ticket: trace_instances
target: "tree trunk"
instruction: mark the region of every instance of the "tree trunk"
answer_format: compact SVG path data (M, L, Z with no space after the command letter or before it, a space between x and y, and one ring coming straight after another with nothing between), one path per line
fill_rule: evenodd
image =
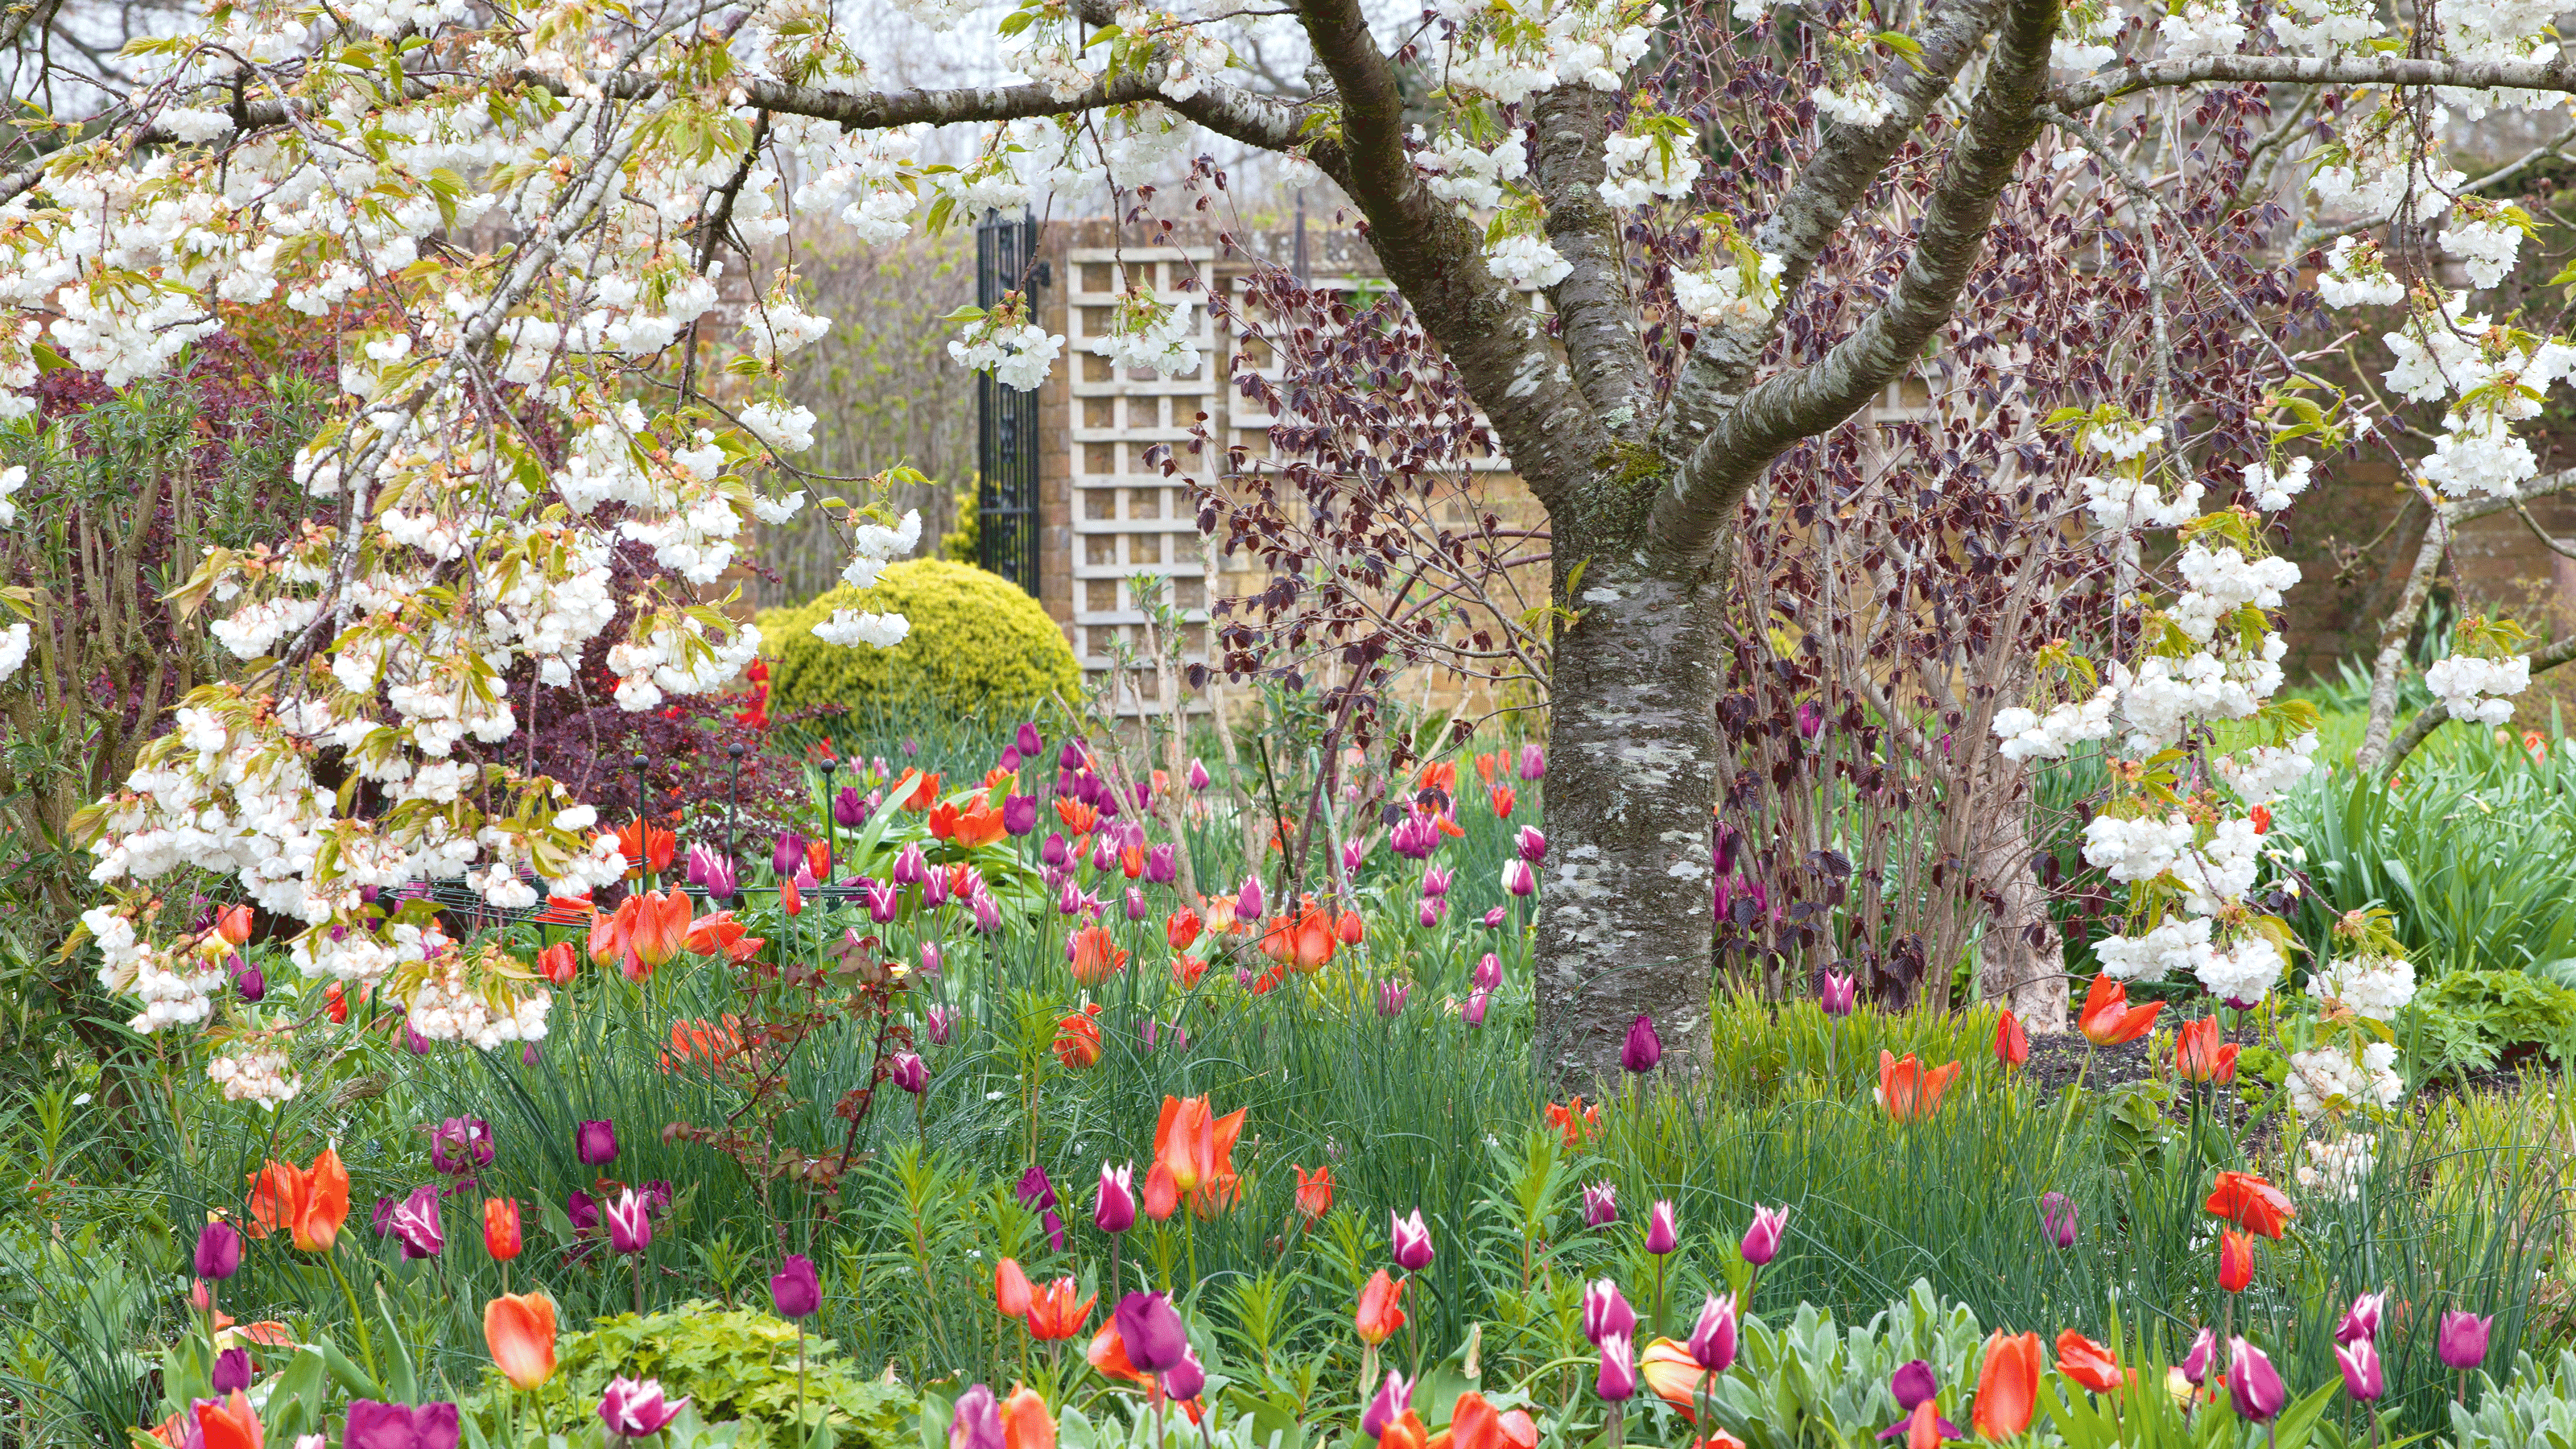
M1548 773L1549 872L1539 912L1534 986L1537 1003L1536 1066L1543 1076L1580 1091L1618 1076L1624 1039L1637 1015L1650 1016L1664 1047L1663 1068L1684 1081L1703 1076L1711 1060L1711 827L1719 752L1714 713L1723 571L1705 564L1697 577L1677 577L1647 562L1631 542L1565 541L1555 549L1557 603L1580 617L1555 640Z
M1978 874L1993 884L1997 899L1978 946L1980 998L2005 1004L2031 1033L2059 1033L2068 1030L2070 1006L2063 937L2049 913L2049 894L2035 870L2033 772L1989 749L1995 771L2006 778L1995 781L1986 796L1995 808L1991 832L1984 835Z

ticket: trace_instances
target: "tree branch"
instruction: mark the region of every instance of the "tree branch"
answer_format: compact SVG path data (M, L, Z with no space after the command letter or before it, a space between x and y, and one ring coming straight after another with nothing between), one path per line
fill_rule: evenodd
M1610 433L1641 442L1647 426L1651 374L1637 329L1637 314L1626 276L1624 248L1617 212L1597 191L1606 174L1604 141L1612 97L1587 85L1566 85L1542 94L1535 103L1537 181L1547 209L1545 230L1550 242L1572 270L1550 290L1574 381Z
M1828 123L1821 146L1753 237L1757 249L1783 257L1779 314L1783 316L1822 250L1904 142L1943 95L2000 16L2003 0L1956 0L1935 15L1923 35L1919 70L1901 65L1883 85L1897 100L1891 115L1875 129ZM1658 431L1679 448L1704 437L1726 411L1768 345L1772 330L1709 328L1701 332Z
M1921 217L1916 247L1883 305L1819 361L1759 383L1703 438L1653 506L1650 547L1692 561L1706 556L1733 505L1780 451L1799 439L1824 432L1859 410L1916 358L1949 316L1980 255L1996 203L2041 127L2036 111L2045 94L2050 47L2060 11L2056 0L2012 0L1976 100Z
M2393 776L2404 759L2435 730L2451 719L2444 701L2434 700L2412 717L2405 729L2387 749L2386 772ZM2576 658L2576 634L2571 634L2530 655L2529 662L2531 673L2536 675Z
M2393 55L2314 58L2271 55L2231 54L2131 63L2121 69L2071 83L2052 94L2053 103L2070 110L2080 110L2144 90L2209 82L2323 84L2354 86L2440 86L2479 89L2506 88L2576 93L2576 53L2548 61L2449 61Z

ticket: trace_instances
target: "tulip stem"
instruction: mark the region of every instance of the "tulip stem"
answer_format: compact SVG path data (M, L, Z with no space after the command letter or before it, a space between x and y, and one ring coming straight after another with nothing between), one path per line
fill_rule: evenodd
M366 1322L353 1289L337 1264L336 1247L325 1251L324 1260L327 1268L342 1292L351 1314L361 1353L361 1358L371 1378L381 1379Z
M639 1318L643 1315L643 1298L642 1254L640 1250L630 1256L633 1277L634 1293L634 1311Z
M1608 1413L1607 1434L1609 1449L1619 1449L1623 1443L1624 1417L1624 1404L1615 1401L1610 1404Z
M803 1418L806 1400L806 1348L804 1323L801 1317L797 1320L798 1336L798 1384L797 1417L800 1443L810 1443L813 1433L805 1426Z

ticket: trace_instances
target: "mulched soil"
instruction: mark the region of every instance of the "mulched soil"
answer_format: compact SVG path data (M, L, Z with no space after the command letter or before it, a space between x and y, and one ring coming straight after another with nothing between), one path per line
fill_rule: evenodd
M2097 1047L2072 1032L2031 1037L2029 1058L2021 1070L2026 1079L2050 1093L2076 1082L2080 1075L2088 1089L2102 1090L2152 1077L2148 1038L2112 1047Z

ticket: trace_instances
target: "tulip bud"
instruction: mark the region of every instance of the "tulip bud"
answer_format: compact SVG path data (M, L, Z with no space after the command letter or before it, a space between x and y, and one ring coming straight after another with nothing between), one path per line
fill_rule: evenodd
M1070 846L1062 832L1051 832L1041 846L1041 858L1044 865L1062 870L1071 864Z
M1462 1020L1471 1028L1482 1028L1490 1008L1493 992L1478 990L1471 993L1461 1011Z
M1768 1265L1778 1253L1789 1210L1785 1207L1767 1208L1756 1206L1753 1218L1740 1243L1740 1254L1744 1261L1757 1268Z
M1637 1386L1632 1337L1625 1332L1605 1336L1600 1342L1600 1366L1596 1381L1596 1394L1605 1401L1622 1402L1634 1395Z
M1137 1213L1132 1187L1132 1163L1114 1169L1104 1160L1095 1200L1094 1223L1099 1230L1113 1234L1123 1233L1133 1226Z
M2369 1336L2338 1344L2334 1351L2349 1396L2356 1401L2367 1403L2376 1401L2385 1394L2384 1372L2373 1341Z
M265 998L265 974L255 965L245 961L236 954L227 957L235 987L245 1002L256 1004Z
M801 835L793 832L782 832L774 839L773 858L773 871L779 878L793 878L805 860L807 843Z
M496 1261L507 1262L518 1256L524 1247L519 1210L515 1199L491 1198L483 1202L483 1234L488 1256Z
M1828 972L1819 987L1819 1005L1828 1015L1839 1018L1849 1016L1856 1009L1856 979L1848 973Z
M1678 1237L1673 1215L1673 1208L1670 1200L1657 1200L1651 1208L1645 1247L1650 1254L1661 1256L1674 1252L1678 1246Z
M1725 1372L1735 1359L1738 1346L1738 1311L1735 1296L1710 1293L1686 1346L1693 1360L1712 1372Z
M1433 1260L1434 1252L1429 1232L1418 1207L1408 1218L1391 1215L1391 1255L1400 1266L1409 1272L1421 1270Z
M211 1371L211 1386L215 1394L220 1397L248 1389L253 1378L249 1355L245 1349L236 1347L223 1350L217 1355Z
M1622 1050L1621 1063L1624 1069L1632 1073L1643 1073L1653 1070L1659 1062L1663 1049L1650 1015L1641 1012L1632 1023Z
M815 1265L807 1255L793 1253L785 1258L781 1271L772 1277L771 1286L774 1306L780 1315L792 1320L807 1317L818 1309L820 1301L819 1279Z
M1013 746L1021 756L1033 758L1042 752L1043 740L1040 730L1034 722L1022 722L1015 732Z
M576 1136L578 1158L584 1165L597 1166L613 1162L619 1154L614 1125L612 1121L583 1121L578 1124Z
M228 1222L210 1222L201 1230L194 1253L194 1275L199 1279L219 1281L231 1278L240 1268L242 1248L241 1235Z
M926 1091L928 1080L926 1064L916 1053L898 1053L889 1063L889 1080L900 1089L917 1097Z
M831 814L835 822L843 828L855 829L865 823L868 813L864 798L855 786L844 786L832 797Z
M1204 1388L1206 1375L1203 1367L1194 1353L1185 1347L1181 1360L1159 1376L1165 1396L1175 1401L1185 1403L1198 1397Z
M201 1278L192 1281L189 1297L191 1307L200 1312L210 1311L213 1303L213 1296L210 1283Z
M1236 897L1235 914L1238 921L1245 924L1256 924L1262 919L1264 902L1262 886L1258 875L1247 875Z
M1638 1318L1613 1280L1603 1278L1584 1285L1581 1302L1581 1327L1586 1339L1598 1345L1611 1335L1627 1336L1633 1333Z
M940 946L935 942L923 942L919 950L920 974L924 979L936 979L943 971L943 958Z
M2044 1237L2059 1249L2071 1248L2076 1241L2079 1213L2075 1202L2063 1194L2052 1191L2041 1196L2039 1207Z
M2464 1372L2481 1366L2487 1356L2492 1319L2460 1311L2445 1312L2440 1320L2437 1349L2439 1358L2447 1367Z
M2242 1337L2230 1340L2228 1365L2225 1378L2232 1405L2240 1418L2256 1422L2269 1422L2280 1413L2286 1402L2286 1386L2266 1355Z
M1427 929L1437 927L1446 905L1446 901L1435 897L1426 897L1419 902L1418 920L1421 926Z
M1582 1193L1583 1215L1587 1227L1597 1229L1616 1223L1618 1216L1615 1186L1607 1181L1586 1186Z
M1189 788L1195 792L1205 791L1210 783L1210 776L1203 763L1197 758L1192 759L1186 778Z
M2179 1368L2188 1382L2196 1386L2206 1383L2215 1356L2217 1343L2215 1331L2204 1326L2199 1332Z
M1486 929L1500 929L1506 924L1508 917L1504 907L1497 906L1488 910L1482 919L1482 923Z
M2334 1332L2336 1343L2346 1344L2365 1339L2375 1340L2388 1295L2384 1292L2359 1294Z
M1034 831L1037 821L1037 799L1034 795L1012 794L1005 798L1002 808L1003 825L1007 834L1015 838L1024 836Z

